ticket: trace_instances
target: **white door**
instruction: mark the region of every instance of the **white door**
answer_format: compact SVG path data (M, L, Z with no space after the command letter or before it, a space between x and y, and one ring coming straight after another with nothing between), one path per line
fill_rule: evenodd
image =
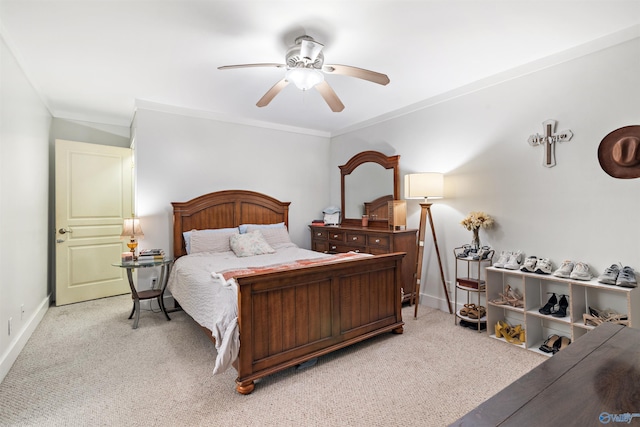
M56 267L56 306L126 293L130 291L124 269L111 266L120 260L121 253L128 250L120 235L124 218L132 217L132 149L61 140L55 141Z

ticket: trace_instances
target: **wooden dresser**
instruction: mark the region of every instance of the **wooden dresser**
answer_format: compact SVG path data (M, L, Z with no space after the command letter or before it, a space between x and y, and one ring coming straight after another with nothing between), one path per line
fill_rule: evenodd
M355 226L321 226L310 225L311 233L311 248L315 251L327 253L342 253L352 251L374 254L383 254L397 252L407 253L402 262L403 288L404 297L403 302L409 301L415 292L416 282L415 276L417 257L417 229L412 229L395 231L382 228L374 228Z

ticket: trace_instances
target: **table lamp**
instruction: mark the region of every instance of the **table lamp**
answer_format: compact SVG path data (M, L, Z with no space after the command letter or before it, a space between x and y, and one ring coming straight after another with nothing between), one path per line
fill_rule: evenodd
M129 238L129 242L126 243L131 252L134 260L137 259L136 253L136 249L138 245L137 239L144 237L140 224L139 218L125 218L123 224L123 228L120 238Z

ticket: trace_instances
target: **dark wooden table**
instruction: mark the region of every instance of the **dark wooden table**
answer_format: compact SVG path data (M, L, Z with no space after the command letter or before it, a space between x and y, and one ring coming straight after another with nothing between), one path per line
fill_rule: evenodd
M640 330L606 323L599 326L516 381L463 417L454 422L451 426L594 426L631 424L640 426ZM494 367L498 369L510 369L507 365ZM491 382L491 372L487 372L486 380ZM515 359L511 362L517 364L519 360Z

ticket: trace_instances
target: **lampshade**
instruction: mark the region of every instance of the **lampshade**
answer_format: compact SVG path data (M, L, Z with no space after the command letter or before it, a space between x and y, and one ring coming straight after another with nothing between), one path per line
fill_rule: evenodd
M443 173L428 172L424 173L409 174L405 175L405 199L417 199L424 198L425 200L429 198L434 199L438 199L443 197Z
M139 218L124 218L123 229L120 237L143 238L144 236L140 224Z
M310 68L294 68L287 71L285 75L285 79L289 81L294 83L298 88L304 91L310 89L320 82L324 81L324 77L322 73L316 69Z

